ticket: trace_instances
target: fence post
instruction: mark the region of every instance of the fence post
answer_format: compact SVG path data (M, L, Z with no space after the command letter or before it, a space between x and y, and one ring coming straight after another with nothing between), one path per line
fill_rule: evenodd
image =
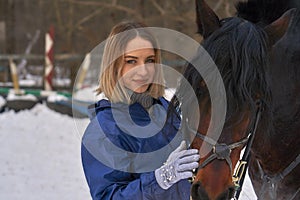
M49 91L53 89L52 86L52 81L54 70L54 64L53 66L54 58L54 50L53 46L54 42L54 27L55 26L51 25L48 32L45 37L45 66L44 83L44 87L46 91Z
M9 62L11 74L13 82L14 92L16 94L21 94L20 88L19 85L18 74L16 65L11 58L10 60L9 58Z

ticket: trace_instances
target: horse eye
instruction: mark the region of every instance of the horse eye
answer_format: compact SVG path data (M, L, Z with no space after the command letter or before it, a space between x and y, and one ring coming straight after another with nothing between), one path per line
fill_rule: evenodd
M202 87L202 88L206 87L206 85L205 81L201 81L200 83L200 87Z
M232 17L228 17L230 18L225 18L220 20L220 22L221 26L228 22L228 21L232 19Z
M221 26L222 26L228 21L226 19L222 19L220 22Z

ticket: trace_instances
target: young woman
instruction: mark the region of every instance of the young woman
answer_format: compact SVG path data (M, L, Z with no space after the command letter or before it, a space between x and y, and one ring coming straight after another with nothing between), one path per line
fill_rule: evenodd
M104 94L107 99L102 99L91 108L91 120L82 139L82 161L85 174L90 190L91 195L93 199L127 199L134 200L151 199L178 200L183 199L190 200L190 184L187 179L192 177L192 170L198 167L199 154L197 149L186 149L185 142L175 142L180 140L177 133L180 123L179 116L165 117L168 106L168 101L164 97L164 83L162 69L160 65L160 51L155 39L145 26L139 23L123 22L113 28L106 42L102 59L99 86L96 92ZM173 151L168 151L165 147L170 147ZM179 147L173 148L174 144Z

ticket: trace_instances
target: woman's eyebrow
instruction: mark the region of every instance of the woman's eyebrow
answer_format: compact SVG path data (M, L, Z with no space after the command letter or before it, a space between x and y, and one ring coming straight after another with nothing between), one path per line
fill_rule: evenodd
M151 55L147 57L146 58L146 59L150 59L155 58L155 55Z
M128 58L138 59L138 57L130 55L126 55L123 57ZM150 58L156 57L154 56L156 55L151 55L147 57L147 59Z
M138 59L138 57L129 55L125 55L125 58L131 58Z

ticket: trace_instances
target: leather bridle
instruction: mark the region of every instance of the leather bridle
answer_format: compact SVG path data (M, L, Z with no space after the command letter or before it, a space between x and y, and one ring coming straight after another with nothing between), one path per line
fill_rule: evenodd
M234 195L230 199L238 199L240 192L244 179L248 165L250 154L250 150L252 146L254 138L261 115L262 111L262 104L260 99L256 103L256 112L254 122L247 136L239 141L228 145L224 143L219 143L213 139L199 132L194 130L187 124L188 130L192 132L197 137L201 139L205 142L212 146L212 154L201 163L198 168L194 172L194 176L190 182L193 182L196 174L199 169L203 168L215 159L221 160L225 160L229 166L232 175L232 162L230 157L232 150L238 147L242 146L246 144L246 148L243 155L241 160L239 160L239 164L233 176L233 182L235 186L234 191Z

